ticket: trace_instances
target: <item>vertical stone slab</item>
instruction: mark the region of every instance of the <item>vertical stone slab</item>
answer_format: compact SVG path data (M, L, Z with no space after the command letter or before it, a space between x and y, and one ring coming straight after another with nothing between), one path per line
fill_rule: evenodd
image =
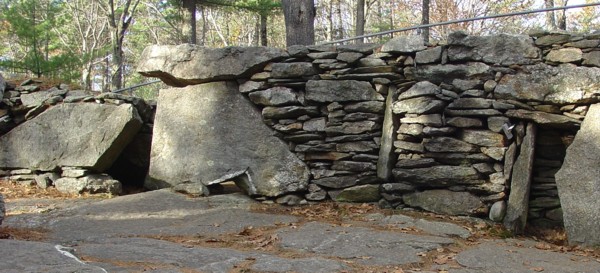
M530 122L527 126L524 138L520 148L520 153L513 167L510 193L508 202L506 215L504 219L504 226L515 234L522 234L526 225L529 201L530 186L531 182L534 159L536 132L537 134L536 125Z
M600 121L600 103L591 106L572 144L568 147L565 159L561 169L555 176L564 217L565 228L567 232L569 242L573 244L580 244L594 246L600 246Z
M381 144L379 152L379 156L377 164L377 177L385 181L389 181L392 177L392 170L396 162L394 154L394 146L393 144L396 139L396 133L399 121L394 117L392 109L393 97L396 92L396 87L391 86L388 92L382 130Z
M289 151L287 144L275 136L272 130L263 123L261 113L253 104L240 93L236 82L214 82L180 88L166 89L160 90L154 127L149 174L145 182L145 187L152 189L168 187L186 182L198 182L207 185L232 180L252 195L277 196L290 192L306 190L310 173L306 165L296 155Z

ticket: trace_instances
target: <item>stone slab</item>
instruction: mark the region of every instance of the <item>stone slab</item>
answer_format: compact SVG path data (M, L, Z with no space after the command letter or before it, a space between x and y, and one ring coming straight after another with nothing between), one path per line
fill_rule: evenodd
M535 151L535 143L537 132L535 124L529 123L526 129L526 133L520 148L520 152L514 164L512 171L512 177L506 214L504 218L504 223L505 227L514 233L519 234L523 233L527 222L529 207L529 198Z
M288 53L281 49L262 47L237 47L211 48L187 44L180 45L154 45L146 47L139 59L137 71L144 76L159 78L168 85L179 87L213 81L234 80L240 78L247 77L263 68L269 62L287 57Z

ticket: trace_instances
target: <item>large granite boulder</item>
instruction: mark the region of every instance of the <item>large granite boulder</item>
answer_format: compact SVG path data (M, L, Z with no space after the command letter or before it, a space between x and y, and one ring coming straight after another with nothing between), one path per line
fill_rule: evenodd
M564 218L564 222L568 237L569 243L596 246L600 245L600 199L600 122L600 103L591 106L583 122L580 130L576 135L572 144L568 147L566 157L561 169L555 175Z
M540 55L540 50L535 46L532 38L525 35L514 35L502 34L490 36L471 36L464 32L454 32L449 35L448 40L448 56L450 61L482 61L486 63L502 65L527 64L531 64L541 60Z
M103 172L108 169L141 128L142 122L135 108L129 104L120 105L89 103L68 103L52 107L36 117L22 124L8 133L0 137L0 169L28 169L48 171L64 166L79 167L93 170L99 172Z
M147 47L141 55L137 70L141 75L159 78L168 85L180 87L190 85L214 81L231 80L247 77L263 68L267 63L287 57L288 53L281 49L262 47L239 47L209 48L189 44L175 45L155 45Z
M542 101L546 103L567 104L584 103L597 100L600 93L600 69L592 67L580 67L570 64L564 64L557 66L552 66L541 63L535 65L525 66L523 70L527 73L508 74L504 75L496 87L494 93L495 97L501 99L509 99L523 101Z
M152 189L168 187L186 182L201 182L207 185L232 180L251 195L278 196L288 192L300 191L306 189L309 177L308 167L290 151L285 143L273 135L273 131L262 122L262 115L249 100L239 93L237 84L230 82L215 82L210 83L160 91L155 121L149 174L145 183L146 187Z

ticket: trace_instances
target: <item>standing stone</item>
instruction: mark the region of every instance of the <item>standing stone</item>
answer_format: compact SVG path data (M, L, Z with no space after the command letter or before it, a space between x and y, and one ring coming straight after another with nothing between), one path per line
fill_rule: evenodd
M535 124L529 123L526 129L526 134L521 145L520 153L514 165L512 173L511 188L507 206L507 211L504 220L505 227L516 234L523 234L527 221L529 202L529 197L534 159L536 132Z
M592 246L600 245L600 202L600 122L600 103L591 106L572 144L568 147L566 157L561 169L555 175L564 218L565 228L567 232L569 242L573 244L582 244Z
M228 179L235 181L241 188L245 188L250 195L276 196L306 189L309 177L308 167L290 151L285 143L273 135L272 130L263 123L261 113L237 91L237 84L230 82L215 82L178 89L168 89L160 91L155 121L149 174L145 183L146 187L152 189L167 187L185 182L201 182L207 184L216 183Z
M5 216L5 207L4 200L2 194L0 194L0 225L1 225ZM0 76L1 78L1 74Z
M109 168L127 145L135 136L141 127L142 123L137 111L131 104L120 105L88 103L67 103L52 107L43 113L19 126L8 133L0 137L0 169L15 169L52 170L62 166L80 167L98 172L103 172Z
M398 127L398 120L393 117L392 106L395 90L391 89L388 93L383 124L381 142L378 161L377 164L377 177L385 181L389 181L392 177L392 170L396 162L393 149L393 143L397 136L396 132Z

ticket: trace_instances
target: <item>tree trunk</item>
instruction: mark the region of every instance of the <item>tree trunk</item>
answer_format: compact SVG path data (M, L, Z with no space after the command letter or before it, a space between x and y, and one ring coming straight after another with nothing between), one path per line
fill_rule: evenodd
M285 19L286 31L286 46L299 45L310 45L314 44L314 23L315 13L314 0L282 0L282 5Z
M268 15L264 13L261 13L260 16L260 45L266 47L268 44L267 30L268 31L267 27L267 23Z
M112 29L111 36L113 51L112 59L113 67L112 85L115 90L123 88L124 76L123 70L124 64L124 59L123 44L128 29L131 24L134 14L140 1L141 0L126 0L118 10L114 4L114 0L109 0L109 23ZM117 15L116 11L120 11L121 13Z
M430 9L430 0L422 0L422 20L420 24L425 25L430 23L429 19L430 19L429 13ZM427 43L429 42L429 36L430 36L428 27L425 28L422 28L422 34L423 40L426 44Z
M196 23L196 0L183 0L183 4L184 12L183 14L184 18L184 22L188 23L183 25L185 26L184 30L184 34L186 35L188 41L187 42L191 44L197 44Z
M566 30L567 29L567 25L566 10L564 9L557 12L558 15L556 20L557 22L557 28L562 30ZM567 6L568 2L568 0L564 0L561 6Z
M344 30L342 12L341 3L342 5L341 0L337 0L336 3L335 15L337 18L338 23L336 31L335 39L343 39L344 37Z
M206 13L205 8L204 6L200 6L200 11L202 18L202 33L201 40L199 44L200 45L204 46L206 42L207 26Z
M365 1L363 0L359 0L357 1L356 14L356 23L355 36L360 36L364 35L365 21ZM361 38L356 40L356 43L363 44L365 39Z
M548 11L550 12L546 12L546 19L547 27L553 30L557 28L554 11ZM544 0L546 8L553 8L554 6L554 0Z

